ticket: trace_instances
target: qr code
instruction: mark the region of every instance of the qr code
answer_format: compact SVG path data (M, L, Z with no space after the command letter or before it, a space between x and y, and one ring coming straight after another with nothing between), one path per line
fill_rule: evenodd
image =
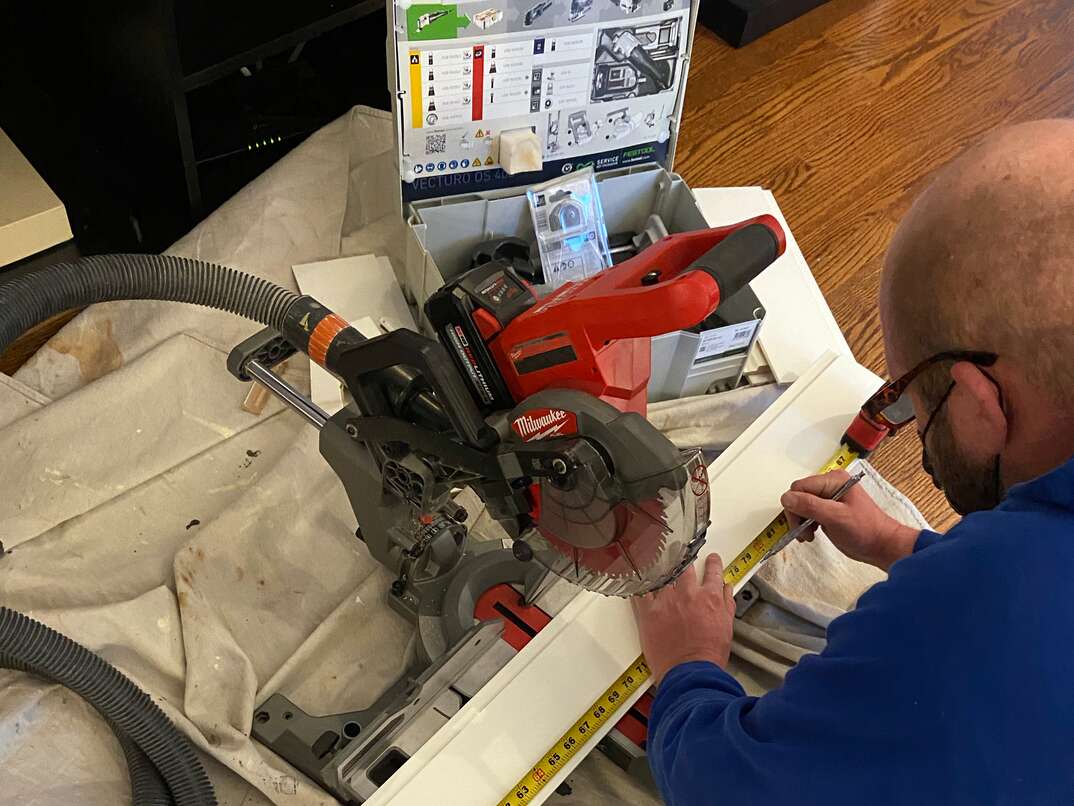
M426 135L425 148L425 154L441 154L446 152L447 148L447 136L444 132L437 134Z

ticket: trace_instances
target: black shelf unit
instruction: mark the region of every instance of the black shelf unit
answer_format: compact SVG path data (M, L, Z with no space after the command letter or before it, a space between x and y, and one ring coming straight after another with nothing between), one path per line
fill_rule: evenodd
M194 0L120 0L126 11L113 15L104 33L112 36L112 54L125 50L152 78L157 101L172 113L147 107L140 126L180 160L188 224L203 217L312 132L359 101L387 108L388 94L382 46L369 46L384 41L384 0L308 0L302 3L257 3L250 0L230 0L225 4ZM144 87L113 73L112 80L129 95L145 100ZM332 71L333 54L343 56L337 70L352 73L333 83L325 79L323 70ZM168 186L176 186L175 175L163 179ZM320 56L322 72L310 64ZM368 53L380 53L379 58L368 60Z
M60 15L41 4L3 4L0 21L12 45L0 52L0 124L66 204L78 246L85 255L103 251L160 251L310 134L359 103L389 110L384 0L304 0L300 3L275 0L110 0L105 3L75 5Z

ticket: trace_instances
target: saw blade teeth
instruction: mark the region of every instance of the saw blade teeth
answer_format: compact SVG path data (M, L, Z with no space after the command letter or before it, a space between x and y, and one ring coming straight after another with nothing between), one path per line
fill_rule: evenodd
M657 541L647 543L640 552L638 545L631 548L620 542L613 543L623 561L602 572L611 577L643 579L646 572L655 566L663 556L667 546L666 536L662 535Z

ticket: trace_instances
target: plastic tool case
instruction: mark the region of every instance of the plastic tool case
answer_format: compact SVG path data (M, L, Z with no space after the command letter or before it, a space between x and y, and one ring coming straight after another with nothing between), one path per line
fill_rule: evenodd
M483 0L471 3L389 3L390 55L403 214L408 226L404 293L420 310L431 293L470 268L474 249L484 242L508 236L533 241L533 226L525 191L531 185L590 166L594 167L608 232L613 239L639 241L708 226L688 185L672 169L698 7L689 0ZM660 400L736 387L765 311L748 286L726 302L701 333L672 333L653 339L653 372L648 399ZM540 158L540 169L518 172L507 154L501 165L501 135L511 131L512 147L521 137ZM430 330L422 315L421 328Z

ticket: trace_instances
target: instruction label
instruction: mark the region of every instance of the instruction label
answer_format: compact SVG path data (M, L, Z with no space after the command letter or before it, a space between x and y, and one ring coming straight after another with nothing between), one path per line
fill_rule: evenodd
M503 184L525 186L592 164L597 170L665 158L685 69L689 30L688 0L553 0L502 3L488 0L476 3L436 4L425 3L394 7L397 52L400 159L405 201L465 191L473 182L456 183L442 180L477 173L495 175L498 185L506 175L498 170L498 137L502 132L527 128L538 134L545 162L541 171L512 178Z

